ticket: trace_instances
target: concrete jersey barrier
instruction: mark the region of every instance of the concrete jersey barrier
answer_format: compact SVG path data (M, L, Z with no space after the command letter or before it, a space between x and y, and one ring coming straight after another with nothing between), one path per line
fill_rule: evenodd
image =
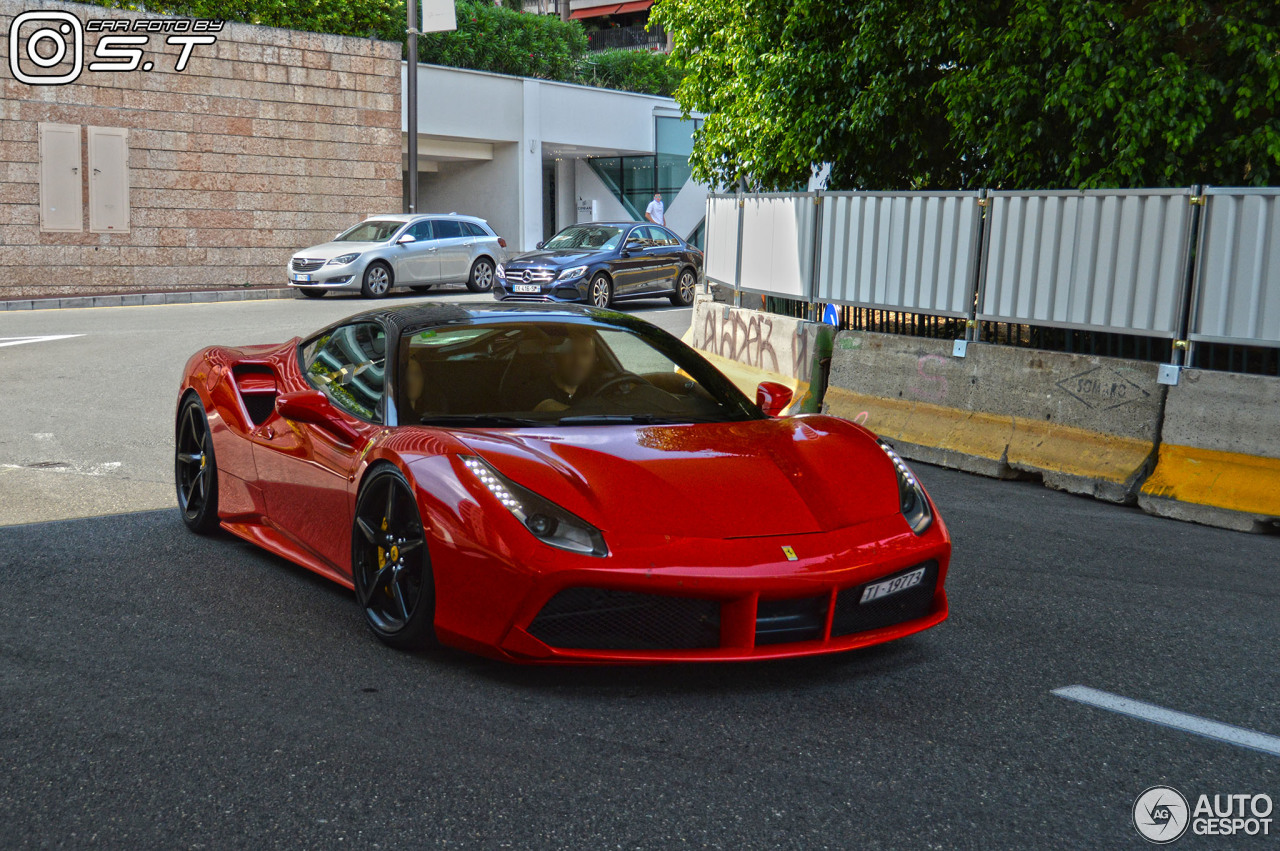
M835 331L829 326L765 312L727 306L705 297L695 302L691 326L683 339L702 354L753 400L760 381L773 381L788 386L794 393L787 413L819 411L828 360Z
M1148 513L1244 531L1274 531L1280 528L1280 378L1192 369L1183 370L1179 384L1168 389L1158 463L1141 490L1138 503Z
M1158 364L970 343L965 358L952 357L952 342L848 330L836 336L825 402L828 412L863 423L892 442L906 457L991 476L1012 477L1024 473L1040 474L1047 486L1121 503L1135 502L1139 484L1150 468L1157 443L1164 387L1156 383Z

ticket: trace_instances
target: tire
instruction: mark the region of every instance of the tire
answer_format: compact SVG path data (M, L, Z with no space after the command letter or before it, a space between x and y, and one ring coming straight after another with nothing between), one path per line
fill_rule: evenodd
M411 286L410 290L416 293L422 294L432 291L433 285L428 284L426 285L421 285Z
M680 307L687 307L693 304L697 280L697 276L692 268L683 268L677 277L676 290L670 297L671 304Z
M433 576L419 509L409 483L396 467L385 465L374 470L362 485L357 503L352 535L352 576L358 603L372 632L384 644L398 649L415 650L435 644L434 619L435 597Z
M589 303L598 308L610 308L613 304L613 293L611 280L604 272L596 274L591 280L588 295Z
M180 407L175 426L175 482L180 512L184 523L192 532L204 535L211 534L219 528L217 466L207 417L199 396L190 392Z
M489 292L492 288L494 279L494 263L486 257L482 257L473 262L466 284L468 290L473 293Z
M326 289L318 288L305 287L300 289L300 292L305 296L309 298L319 298L324 297L327 293Z
M367 298L381 298L387 295L392 286L392 274L390 269L386 264L379 262L372 262L366 269L362 278L361 292Z

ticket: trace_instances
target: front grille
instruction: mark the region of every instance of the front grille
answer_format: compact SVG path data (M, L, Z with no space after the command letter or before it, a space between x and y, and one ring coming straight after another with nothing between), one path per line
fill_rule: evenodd
M668 650L714 648L720 645L720 603L712 600L637 593L597 588L579 587L562 590L545 605L529 626L528 632L551 647L570 649L622 650Z
M544 302L555 301L549 295L527 294L518 294L510 293L502 300L509 301L536 302Z
M755 642L756 646L822 639L830 595L824 595L819 597L777 600L759 600L757 608Z
M318 270L327 262L323 259L293 258L292 263L292 270L299 272L308 272Z
M843 590L837 596L831 632L833 637L846 635L894 625L926 616L932 607L938 576L938 564L934 560L873 581L880 582L925 566L925 574L920 583L911 588L866 604L860 602L864 591L870 583Z
M511 284L544 283L552 281L558 273L554 270L542 268L512 269L508 267L505 271L506 280Z

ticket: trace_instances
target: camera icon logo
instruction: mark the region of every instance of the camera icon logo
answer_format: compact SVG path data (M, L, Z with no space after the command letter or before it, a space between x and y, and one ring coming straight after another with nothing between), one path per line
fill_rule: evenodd
M84 25L74 14L60 11L26 11L15 17L9 29L8 48L9 67L15 79L29 85L54 86L72 83L81 75L84 61ZM66 61L70 51L71 68L65 73L41 73L38 69L52 69ZM34 25L27 38L25 50L19 49L24 25Z

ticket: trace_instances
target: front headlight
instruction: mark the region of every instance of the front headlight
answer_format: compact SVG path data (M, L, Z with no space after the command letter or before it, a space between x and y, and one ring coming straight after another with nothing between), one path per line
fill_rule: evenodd
M326 265L346 265L356 260L361 254L357 252L338 256L329 260Z
M582 277L586 274L588 267L585 265L567 268L558 275L557 280L569 280Z
M503 264L498 264L495 268L495 274L497 278L501 279L505 279L505 269Z
M879 441L881 447L890 458L894 465L897 478L900 500L900 509L915 535L922 535L932 524L933 517L925 491L913 473L900 456L886 443Z
M473 456L459 456L468 469L522 524L533 535L546 544L572 552L600 557L608 555L608 550L600 531L583 520L535 493L509 480L480 458Z

